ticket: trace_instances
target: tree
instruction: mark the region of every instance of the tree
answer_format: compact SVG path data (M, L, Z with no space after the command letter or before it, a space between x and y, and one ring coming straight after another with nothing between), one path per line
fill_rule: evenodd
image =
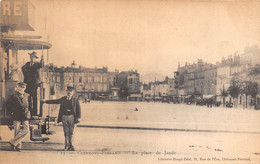
M254 66L256 67L250 68L252 69L248 72L248 76L256 76L260 74L260 66L258 65Z
M247 99L248 95L251 96L255 101L256 99L257 94L259 94L259 88L257 83L255 82L247 81L243 81L242 84L242 93L245 94L246 98L246 109L247 107Z
M119 93L119 97L124 98L125 98L130 95L129 92L129 88L127 86L123 85L120 87Z
M254 82L250 82L248 86L248 89L249 95L253 97L254 98L256 98L257 94L259 94L259 89L258 84Z
M257 66L253 67L249 70L232 74L231 84L229 88L228 87L228 92L231 97L237 99L240 94L244 94L246 99L246 107L247 109L248 95L252 97L255 101L256 99L256 95L259 94L259 88L257 82L256 82L259 77L260 73L260 69L259 65L255 65Z
M223 98L223 107L225 107L225 99L228 95L229 94L227 90L223 87L223 89L221 91L221 95Z
M229 95L233 98L238 98L238 97L241 92L241 84L240 80L239 80L235 78L234 77L231 81L231 85L229 86L228 91Z
M238 98L238 97L240 93L240 87L238 86L233 86L233 85L229 87L228 90L229 95L233 98Z
M127 85L127 74L124 72L120 73L120 74L116 76L116 86L120 89L118 95L119 93L119 97L121 98L125 98L130 95L129 93L129 89Z
M229 87L227 91L228 91L228 93L233 99L237 99L241 92L242 91L241 86L241 82L239 80L233 79L231 81L231 85ZM235 105L237 105L236 103Z
M249 94L249 91L248 86L250 82L251 81L245 81L243 82L242 83L242 88L241 93L244 94L245 94L246 98L246 109L247 107L247 98Z
M245 96L250 95L253 99L255 103L256 101L256 97L259 93L259 87L257 82L259 78L260 74L260 65L256 65L250 69L247 75L248 75L249 81L246 88L245 87L247 95ZM247 101L247 96L246 99Z
M248 95L249 95L253 98L254 102L256 101L256 97L258 93L259 95L259 91L258 84L254 82L249 82L249 83L246 89L247 89L247 91Z

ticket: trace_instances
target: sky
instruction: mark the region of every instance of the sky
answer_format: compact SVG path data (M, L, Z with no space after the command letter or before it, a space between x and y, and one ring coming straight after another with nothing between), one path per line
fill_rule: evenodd
M205 0L196 1L186 0L153 0L149 1L143 0L101 0L97 1L89 0L37 0L33 1L35 7L34 22L35 32L15 32L25 34L41 35L45 40L48 38L53 47L49 50L49 62L59 66L69 66L74 59L76 64L88 67L100 67L107 66L110 72L118 69L119 71L136 70L141 74L158 73L172 77L173 72L177 70L178 64L183 65L187 62L192 63L201 58L205 61L213 64L221 60L222 56L226 57L233 54L237 51L243 53L243 47L256 44L260 46L260 1L217 1L213 0L209 1Z

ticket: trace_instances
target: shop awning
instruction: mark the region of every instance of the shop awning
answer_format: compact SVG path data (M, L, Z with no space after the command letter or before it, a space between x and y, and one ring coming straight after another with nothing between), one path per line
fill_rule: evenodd
M45 49L49 49L53 46L49 43L44 41L28 39L15 38L11 37L2 37L1 36L0 41L6 43L8 46L8 44L12 44L16 49L21 50L38 50Z
M191 98L192 96L193 95L188 95L184 98Z
M142 97L141 94L129 94L131 95L127 97L131 98L141 98Z
M206 99L214 98L216 96L214 95L203 95L203 98Z
M155 97L155 99L162 99L162 97Z
M145 99L149 100L153 98L150 97L145 97Z

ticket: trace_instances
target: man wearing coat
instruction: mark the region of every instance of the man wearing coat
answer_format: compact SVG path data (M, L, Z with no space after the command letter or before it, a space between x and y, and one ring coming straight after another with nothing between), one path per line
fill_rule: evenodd
M28 84L27 85L25 92L29 94L28 100L29 106L32 116L36 116L37 114L37 88L39 87L40 81L40 72L39 74L40 68L44 67L43 66L43 59L39 62L36 61L37 58L38 60L37 53L33 51L32 53L29 53L30 57L30 62L28 62L22 67L22 71L24 76L24 83Z
M74 151L75 149L73 144L74 136L74 130L75 124L79 123L80 122L81 114L81 108L78 100L74 95L74 88L70 86L68 86L67 89L67 96L65 96L59 99L52 100L48 100L42 101L42 103L51 104L60 104L60 107L58 117L58 123L62 121L65 139L65 146L64 150L66 151L71 150L69 151Z
M7 101L6 104L8 111L11 115L12 121L13 119L14 131L14 138L9 141L9 143L12 147L12 149L20 152L21 151L22 141L29 131L29 122L28 120L30 116L29 110L28 110L26 101L24 99L24 91L26 87L26 84L21 82L19 82L16 87L15 90L16 92L12 95L10 97Z

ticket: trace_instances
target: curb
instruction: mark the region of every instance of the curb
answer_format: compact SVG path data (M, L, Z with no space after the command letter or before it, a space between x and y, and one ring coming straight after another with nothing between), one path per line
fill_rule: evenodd
M117 129L134 130L142 130L159 131L169 131L186 132L202 132L219 133L239 133L256 134L260 134L260 132L244 131L237 131L219 130L211 130L193 129L186 129L168 128L158 128L146 127L142 127L120 126L114 126L96 125L80 125L80 124L76 126L78 127L85 128L95 128L112 129ZM63 126L59 124L55 126Z

